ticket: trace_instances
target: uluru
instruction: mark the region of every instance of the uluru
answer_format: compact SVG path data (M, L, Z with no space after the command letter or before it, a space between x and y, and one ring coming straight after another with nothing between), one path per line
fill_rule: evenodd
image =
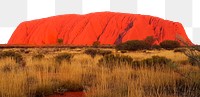
M187 44L193 44L187 36L183 26L181 23L168 20L165 20L161 18L147 15L133 14L126 13L108 12L97 12L83 15L75 14L70 14L55 16L29 21L22 22L16 29L7 44L14 44L37 45L42 45L57 44L58 39L63 39L63 44L70 45L92 45L95 41L99 41L102 44L115 44L121 42L125 42L129 40L143 40L148 36L152 36L156 39L155 43L158 44L165 40L177 40L177 36L182 38Z

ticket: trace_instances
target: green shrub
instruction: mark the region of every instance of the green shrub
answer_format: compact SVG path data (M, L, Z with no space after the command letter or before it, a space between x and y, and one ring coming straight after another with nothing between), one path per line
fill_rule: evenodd
M37 54L33 56L32 55L32 60L40 60L44 58L45 56L42 54Z
M63 44L63 39L58 39L57 42L59 44Z
M136 60L134 61L133 61L131 65L132 65L132 68L137 69L141 68L143 64L142 65L141 61Z
M153 42L154 43L156 39L152 36L147 36L144 40L148 45L153 46Z
M98 50L97 54L100 55L104 56L107 55L111 54L113 52L109 50Z
M156 67L160 68L164 68L162 69L170 67L168 68L175 68L176 66L171 59L169 59L165 57L156 56L152 56L152 58L148 58L143 60L142 61L141 63L147 67L148 67L152 68L150 67L158 68Z
M176 64L170 59L164 57L156 56L151 56L153 57L149 58L139 61L135 60L137 61L133 61L131 65L132 65L132 68L136 68L135 69L143 67L151 68L158 69L156 68L165 69L167 68L174 69L176 68Z
M195 45L193 46L188 47L195 50L196 50L200 52L200 45Z
M133 60L132 57L128 56L121 55L117 55L109 54L111 55L107 55L100 59L98 63L98 64L109 68L113 68L113 67L127 64L131 64Z
M120 50L121 53L127 53L129 51L125 50Z
M170 40L166 40L162 42L161 41L160 45L162 48L167 49L172 49L180 47L180 43L177 41Z
M187 50L184 48L176 48L175 47L174 52L178 52L183 53Z
M150 45L144 41L140 40L131 40L133 41L128 41L124 43L122 43L116 46L116 49L119 50L125 50L134 51L138 50L149 49L150 47Z
M31 51L26 48L21 48L20 51L21 53L25 53L26 54L31 53L29 52Z
M191 56L187 59L189 59L189 63L193 65L194 66L200 66L200 55L194 55L196 56Z
M16 61L16 63L21 64L19 65L25 66L25 62L21 54L13 52L14 51L4 51L6 52L1 52L0 55L0 59L1 59L5 58L10 57Z
M59 63L60 65L62 61L65 61L70 62L73 57L73 55L68 53L64 53L60 54L56 56L55 57L55 61Z
M109 50L105 50L95 49L87 49L86 51L85 49L85 54L90 55L93 59L96 55L100 55L104 56L112 53L113 52Z
M162 47L159 45L154 44L152 47L152 49L155 49L160 50Z
M89 55L93 58L97 55L98 51L97 49L87 49L86 51L85 49L85 54Z
M99 41L95 41L92 45L93 47L98 48L100 46L100 42Z

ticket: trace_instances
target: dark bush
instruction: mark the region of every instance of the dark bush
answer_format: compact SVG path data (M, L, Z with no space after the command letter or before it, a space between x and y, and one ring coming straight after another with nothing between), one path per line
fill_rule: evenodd
M59 44L63 44L63 39L58 39L57 42Z
M144 40L148 45L153 46L153 42L154 43L156 39L152 36L147 36Z
M10 57L16 61L16 63L21 64L23 67L25 64L25 62L21 54L13 52L14 51L4 51L6 52L1 52L0 55L0 59L1 59L5 58Z
M160 45L162 48L167 49L172 49L180 47L180 43L177 41L170 40L166 40L162 42L161 41Z
M108 50L98 50L98 54L103 56L108 55L112 53L112 51Z
M190 46L192 47L187 47L187 49L184 53L188 58L189 63L191 63L191 65L198 66L200 67L200 55L198 51L198 48L195 46Z
M150 49L150 45L144 41L140 40L131 40L133 41L128 41L124 43L122 43L116 46L116 49L119 50L126 50L133 51L146 49Z
M55 61L59 63L60 65L62 61L65 61L70 62L73 57L73 55L68 53L63 53L61 54L60 54L55 57Z
M189 59L189 63L193 65L194 66L200 66L200 55L194 55L196 56L191 56L187 59Z
M35 95L32 97L44 97L48 96L53 95L54 91L54 89L51 89L53 88L49 85L44 85L46 86L38 87L33 95Z
M156 45L156 44L152 46L152 49L155 49L160 50L162 47L160 45Z
M200 53L200 45L192 45L194 46L191 46L188 48L199 51Z
M97 55L98 51L98 49L87 49L86 51L85 49L85 54L89 55L93 58Z
M168 68L171 69L175 69L176 68L176 64L170 59L164 57L156 56L152 56L151 58L143 59L145 60L137 61L137 60L132 62L132 67L136 69L139 68L143 67L152 68L157 69L155 68L164 69Z
M136 60L134 61L133 61L131 65L132 65L132 68L137 69L141 68L143 64L142 65L141 61Z
M176 48L175 47L174 52L178 52L183 53L187 50L184 48Z
M37 54L33 56L32 55L32 60L40 60L44 58L45 56L42 54Z
M104 66L109 68L113 68L113 67L127 64L131 64L133 60L132 57L128 56L121 55L117 55L109 54L111 55L107 55L100 59L98 64L101 66Z
M98 48L100 46L100 42L99 41L95 41L92 46L96 48Z
M87 49L86 51L85 49L85 54L90 55L93 59L96 55L100 55L104 56L112 53L113 52L109 50L105 50L95 49Z
M29 52L31 51L26 48L21 48L20 51L21 53L25 53L26 54L31 53Z
M147 67L152 67L157 68L157 67L165 69L163 68L175 68L176 66L172 60L165 57L156 56L152 56L152 58L148 58L143 60L142 61L141 63Z
M125 50L120 50L121 53L127 53L129 51Z

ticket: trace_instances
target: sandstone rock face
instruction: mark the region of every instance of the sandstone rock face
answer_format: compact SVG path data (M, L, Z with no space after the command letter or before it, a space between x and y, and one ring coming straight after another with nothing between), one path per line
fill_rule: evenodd
M187 36L183 27L180 23L162 19L157 17L150 16L137 14L118 13L110 12L97 12L99 13L94 13L83 15L70 14L66 15L55 16L31 21L27 21L22 23L18 26L9 40L8 44L32 44L30 45L57 44L57 39L63 39L63 44L76 45L92 45L94 41L98 41L102 44L116 44L130 40L143 40L148 36L152 36L156 38L156 45L165 40L177 40L177 37L181 37L183 40L189 44L193 44L192 43Z

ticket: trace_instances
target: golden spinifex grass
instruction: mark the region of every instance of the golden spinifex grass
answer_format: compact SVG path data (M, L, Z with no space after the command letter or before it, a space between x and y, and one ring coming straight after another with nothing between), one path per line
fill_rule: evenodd
M200 96L200 72L199 67L193 66L188 62L184 66L181 61L186 61L187 57L181 53L175 53L171 50L151 51L147 51L145 52L141 51L131 52L123 54L119 53L114 50L110 49L114 54L127 55L131 56L135 60L140 60L148 58L155 55L160 56L164 56L173 60L177 65L177 67L172 69L159 69L159 66L157 69L144 67L140 68L134 68L129 64L123 64L117 65L111 69L105 66L99 65L99 61L103 56L98 55L93 58L90 56L84 53L84 49L61 49L58 48L54 49L26 49L27 53L20 49L5 49L2 51L14 51L21 54L26 62L26 66L22 66L16 62L13 58L9 57L4 58L0 60L0 97L41 97L55 93L59 93L69 91L81 91L85 92L87 97L176 97L181 96L192 97L196 97ZM63 53L69 53L74 56L70 60L64 60L60 63L56 62L56 56ZM41 59L31 58L39 53L45 56Z

